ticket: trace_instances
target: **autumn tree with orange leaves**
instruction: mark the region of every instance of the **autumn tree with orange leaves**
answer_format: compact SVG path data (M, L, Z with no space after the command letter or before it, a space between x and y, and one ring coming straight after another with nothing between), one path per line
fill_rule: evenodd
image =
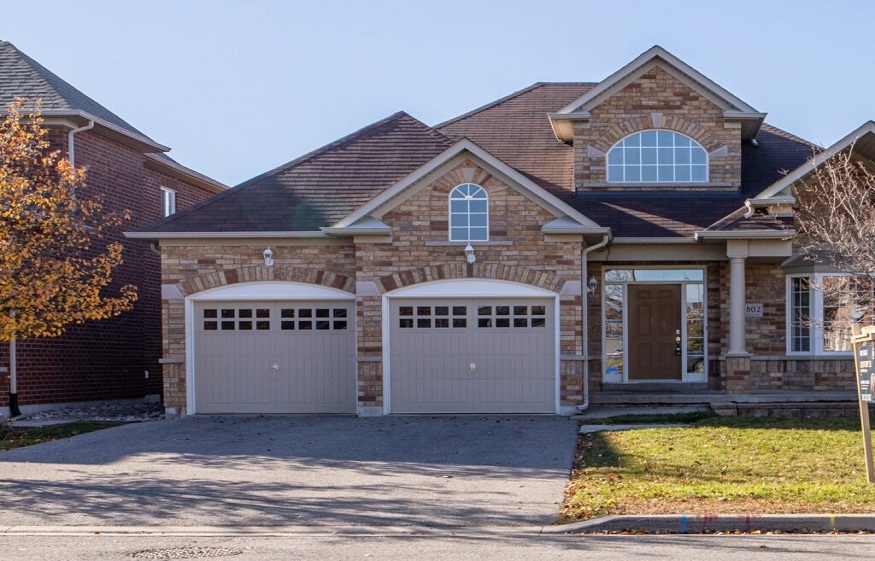
M131 309L137 297L135 286L125 286L114 294L106 294L114 271L122 262L122 244L99 245L106 232L128 217L110 215L104 212L101 203L87 194L85 169L75 167L55 149L51 151L37 102L28 116L24 113L25 100L17 100L9 106L0 122L0 341L61 335L68 324L108 318Z

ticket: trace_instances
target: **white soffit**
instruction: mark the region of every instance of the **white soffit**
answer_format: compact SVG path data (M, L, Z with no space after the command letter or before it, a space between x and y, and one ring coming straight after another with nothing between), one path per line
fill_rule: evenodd
M782 195L791 196L790 189L796 182L802 180L831 157L853 146L854 151L869 159L875 161L875 123L871 119L823 151L817 154L757 195L754 199L764 199Z
M422 283L388 292L384 296L402 298L480 298L535 297L546 298L558 296L554 292L524 284L508 281L481 279L449 279Z
M366 216L352 224L342 227L323 227L319 229L327 234L342 235L390 235L392 232L391 228L383 222L372 217Z

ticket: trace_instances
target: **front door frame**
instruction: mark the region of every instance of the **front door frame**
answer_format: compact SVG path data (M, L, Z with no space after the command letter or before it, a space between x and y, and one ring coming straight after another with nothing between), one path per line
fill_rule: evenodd
M621 383L632 384L653 382L649 380L630 380L628 374L628 365L624 358L624 365L622 376L612 376L607 372L608 368L607 327L605 288L606 284L623 284L623 349L628 349L629 328L628 285L652 284L663 285L675 284L681 286L681 346L682 352L680 380L659 380L660 383L708 383L708 329L708 270L706 265L680 265L668 266L650 265L646 266L632 265L604 266L601 272L601 309L602 327L601 350L603 383ZM702 372L688 372L686 367L688 363L687 348L688 339L686 315L687 303L687 286L692 284L701 284L703 288L703 363L704 367ZM612 281L606 281L606 273L612 270L702 270L702 281L694 280Z

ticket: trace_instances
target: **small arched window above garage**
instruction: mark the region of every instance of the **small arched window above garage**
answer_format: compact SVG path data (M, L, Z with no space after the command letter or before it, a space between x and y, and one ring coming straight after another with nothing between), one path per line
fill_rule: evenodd
M607 154L607 182L612 183L704 183L708 181L708 154L703 147L690 137L676 132L664 130L646 130L628 136L613 146Z
M449 195L449 241L467 242L474 241L489 241L489 231L488 195L481 186L470 183L465 183L454 188Z

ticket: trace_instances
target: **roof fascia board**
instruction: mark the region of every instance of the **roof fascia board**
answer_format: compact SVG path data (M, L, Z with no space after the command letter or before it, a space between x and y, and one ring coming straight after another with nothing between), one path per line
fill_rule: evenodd
M700 231L695 233L695 240L773 240L790 239L795 236L796 232L793 228L786 230L760 230L738 231Z
M341 228L353 224L357 221L379 210L379 217L407 199L401 198L393 202L403 192L466 152L472 155L488 168L490 172L504 179L511 186L518 185L522 193L550 212L557 218L566 215L587 227L599 228L600 226L551 194L515 170L468 139L464 138L392 186L388 188L365 204L336 223L333 228Z
M580 225L577 221L567 216L563 216L541 226L541 232L545 234L556 235L572 234L593 235L610 235L610 228L604 227L594 228Z
M328 234L320 231L257 231L235 232L148 232L139 231L135 232L123 232L126 237L132 239L144 239L148 240L163 239L219 239L223 238L232 239L265 238L281 238L285 239L302 238L329 238Z
M41 115L45 118L56 117L64 117L76 119L80 125L85 124L90 121L94 121L97 127L104 130L106 136L116 139L125 144L133 147L145 153L156 152L168 152L170 148L160 144L146 137L134 133L84 111L78 110L56 110L49 109L41 111Z
M777 181L753 198L756 199L770 198L778 195L790 195L790 193L783 193L793 186L792 185L806 177L827 160L837 154L850 147L860 138L868 134L875 134L875 122L868 121L826 149L810 158L806 162Z
M691 237L617 237L613 239L613 244L618 245L623 245L627 244L636 245L691 245L696 243L695 239Z
M343 236L381 236L392 235L392 228L380 221L372 218L364 218L349 226L337 228L333 227L321 227L320 230L328 234Z
M620 89L656 65L660 59L669 66L662 66L674 76L712 100L722 100L717 104L726 109L733 107L737 110L744 113L758 113L755 109L661 47L654 46L614 73L576 100L559 111L559 113L571 113L580 108L591 109L599 99ZM672 67L678 72L671 72Z
M215 193L223 192L230 187L187 168L180 164L163 159L151 153L148 153L143 155L146 159L144 163L147 168L193 184L205 190Z

